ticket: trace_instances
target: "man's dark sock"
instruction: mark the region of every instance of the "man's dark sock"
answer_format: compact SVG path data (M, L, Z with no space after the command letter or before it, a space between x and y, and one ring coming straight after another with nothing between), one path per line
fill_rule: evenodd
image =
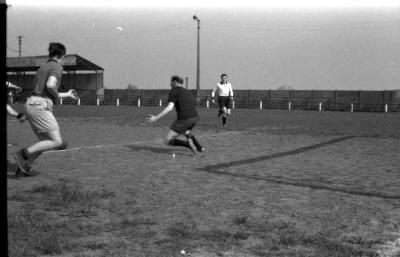
M192 140L197 149L198 150L200 151L203 147L197 140L194 135L191 135L190 137Z
M68 143L64 142L59 146L54 149L55 150L66 150L68 147Z
M20 151L22 157L26 160L29 158L29 154L26 148L22 148Z
M176 139L174 139L170 141L171 145L176 146L180 146L189 147L188 142L186 141L175 138Z
M227 124L226 123L227 118L225 117L223 117L222 120L223 125Z

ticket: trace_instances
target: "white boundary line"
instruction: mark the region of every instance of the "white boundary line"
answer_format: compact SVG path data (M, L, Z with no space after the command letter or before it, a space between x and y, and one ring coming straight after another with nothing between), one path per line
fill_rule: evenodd
M56 120L105 120L110 119L121 118L121 116L110 116L106 117L86 117L88 118L80 117L56 117ZM10 118L11 119L7 119L7 122L20 122L16 119Z
M127 143L116 144L112 144L96 145L90 146L78 147L68 148L64 150L52 150L44 152L45 153L52 153L65 152L69 152L81 150L86 149L97 149L108 148L126 146L136 144L153 143L162 142L162 140L147 140L145 141L139 141Z

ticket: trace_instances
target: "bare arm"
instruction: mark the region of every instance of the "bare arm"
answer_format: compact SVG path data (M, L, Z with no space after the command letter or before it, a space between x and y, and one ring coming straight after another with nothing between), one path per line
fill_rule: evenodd
M18 113L19 112L17 112L8 104L6 104L7 113L12 116L17 117Z
M7 81L6 83L7 87L7 88L12 89L16 89L14 90L21 91L22 89L22 88L13 84L12 83Z
M6 104L7 113L12 116L16 117L20 122L24 122L25 121L25 117L24 113L19 113L12 108L9 104Z
M74 99L77 99L77 97L74 90L72 89L66 92L58 92L57 83L58 81L56 77L54 76L50 76L47 81L46 85L49 93L54 97L57 99L59 98L63 98L70 97Z
M215 97L215 93L218 87L217 85L217 87L213 89L211 93L211 97L214 98Z
M174 103L173 102L169 102L167 107L164 108L159 114L155 116L153 115L149 115L149 118L148 116L147 121L151 122L155 122L160 119L164 117L166 115L171 111L172 111L174 107Z
M211 93L212 101L214 104L215 102L214 98L215 96L215 92L216 92L218 88L218 84L217 87L214 88Z

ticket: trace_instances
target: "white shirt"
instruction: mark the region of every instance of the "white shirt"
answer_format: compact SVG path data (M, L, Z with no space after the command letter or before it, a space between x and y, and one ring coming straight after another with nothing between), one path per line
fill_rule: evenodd
M217 87L212 91L211 96L214 97L215 95L215 91L218 91L218 95L221 96L228 96L233 97L233 93L232 86L230 82L228 82L225 84L217 83Z

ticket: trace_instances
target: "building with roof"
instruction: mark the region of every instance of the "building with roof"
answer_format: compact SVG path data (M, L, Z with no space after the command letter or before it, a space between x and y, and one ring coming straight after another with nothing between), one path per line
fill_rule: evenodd
M68 54L63 59L64 72L60 86L60 91L65 91L70 89L74 89L78 91L85 91L104 92L103 76L104 74L104 69L98 65L76 54ZM6 65L7 81L17 85L25 91L29 91L33 90L33 82L37 69L44 63L48 61L49 57L45 55L41 56L17 57L8 57L6 60Z

